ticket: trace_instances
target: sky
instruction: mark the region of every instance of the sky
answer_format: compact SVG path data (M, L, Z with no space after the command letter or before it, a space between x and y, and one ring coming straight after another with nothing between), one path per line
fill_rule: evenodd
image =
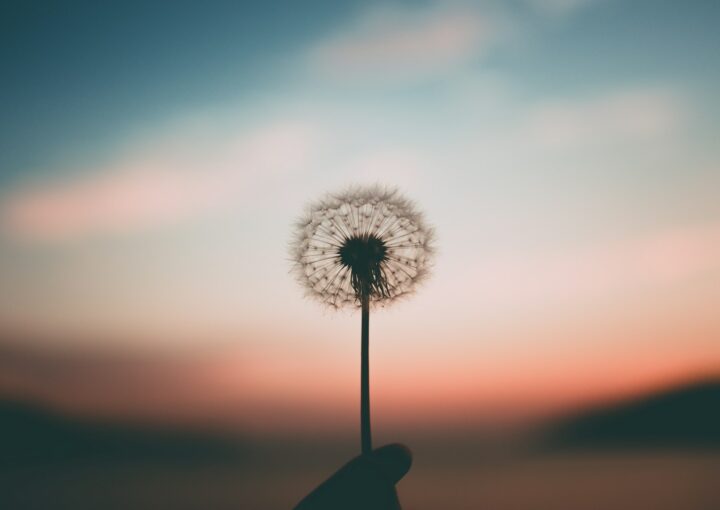
M288 249L293 224L307 202L354 183L396 185L419 205L438 233L438 251L432 277L413 299L373 313L371 342L374 421L381 426L472 423L532 416L717 373L720 368L720 177L718 63L720 4L709 0L554 0L371 2L310 0L303 2L125 2L114 5L87 1L48 5L12 1L2 6L0 57L2 61L0 161L0 388L7 393L39 398L68 409L159 419L218 419L254 431L355 425L359 368L359 316L332 312L306 299L290 273Z

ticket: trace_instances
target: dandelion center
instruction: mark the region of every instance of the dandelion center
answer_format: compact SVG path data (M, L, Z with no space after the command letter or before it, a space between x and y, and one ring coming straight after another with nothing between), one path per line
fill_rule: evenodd
M382 263L386 259L387 249L383 240L373 235L359 237L350 237L338 250L341 264L350 269L353 289L359 297L373 295L386 296L388 291L387 283L383 276Z

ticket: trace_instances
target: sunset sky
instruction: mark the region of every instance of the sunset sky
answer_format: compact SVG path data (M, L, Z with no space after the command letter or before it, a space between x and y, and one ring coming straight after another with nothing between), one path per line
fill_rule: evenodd
M326 428L322 421L355 427L359 388L359 314L328 311L305 298L290 273L287 249L293 223L309 200L353 183L396 184L423 209L437 231L439 249L432 277L413 299L373 314L371 324L373 419L378 426L452 424L530 416L720 372L720 60L720 2L697 0L551 0L390 2L309 0L278 2L121 2L112 8L89 0L35 8L16 1L0 10L3 70L0 131L0 386L4 393L40 398L69 409L149 418L218 419L255 431Z

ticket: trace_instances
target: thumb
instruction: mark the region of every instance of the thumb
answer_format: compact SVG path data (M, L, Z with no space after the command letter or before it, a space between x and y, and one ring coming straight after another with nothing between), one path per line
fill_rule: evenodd
M412 461L412 456L408 448L399 444L391 444L375 450L369 454L357 457L345 465L304 499L294 510L344 509L349 510L398 510L400 507L394 485L409 471Z
M409 470L412 464L412 454L407 446L397 443L393 443L374 450L370 456L376 467L393 485L399 482Z

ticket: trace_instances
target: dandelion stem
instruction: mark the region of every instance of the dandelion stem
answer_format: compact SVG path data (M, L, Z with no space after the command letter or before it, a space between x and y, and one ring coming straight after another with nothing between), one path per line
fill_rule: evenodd
M361 331L361 451L363 455L371 454L372 448L370 418L369 381L369 293L366 289L362 294L361 300L362 308Z

